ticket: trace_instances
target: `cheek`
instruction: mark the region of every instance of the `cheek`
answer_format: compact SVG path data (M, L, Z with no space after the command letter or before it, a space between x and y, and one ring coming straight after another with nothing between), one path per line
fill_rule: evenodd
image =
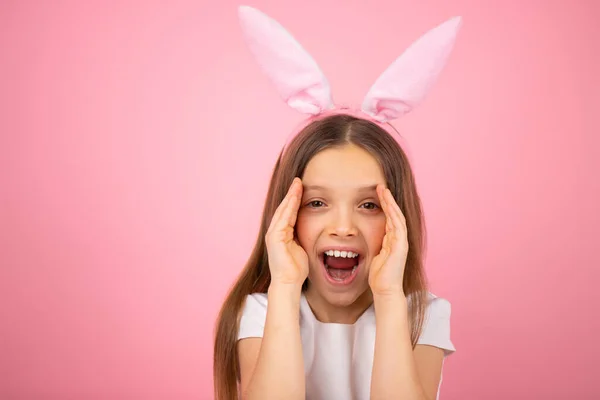
M296 235L298 239L299 244L305 249L310 249L314 243L316 239L316 228L314 223L311 223L310 219L300 214L297 219L295 227Z
M372 253L371 256L374 257L380 251L385 233L385 219L380 220L382 221L377 221L370 224L366 228L365 235L367 239L368 246Z

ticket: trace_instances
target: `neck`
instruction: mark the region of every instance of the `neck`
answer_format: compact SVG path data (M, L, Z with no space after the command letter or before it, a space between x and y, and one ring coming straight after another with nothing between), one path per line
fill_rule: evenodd
M359 318L369 307L373 302L373 297L371 291L367 290L359 296L356 300L349 304L333 304L316 291L310 284L304 293L310 307L317 320L323 323L354 324Z

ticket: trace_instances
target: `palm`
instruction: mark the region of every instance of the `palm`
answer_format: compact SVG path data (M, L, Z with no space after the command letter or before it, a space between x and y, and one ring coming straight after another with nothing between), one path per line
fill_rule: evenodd
M308 257L305 251L296 241L294 235L294 228L295 224L302 191L301 181L296 178L288 191L288 193L277 209L273 217L265 238L268 255L269 267L271 275L272 281L288 284L302 284L308 275Z
M299 245L293 239L288 245L288 249L291 256L294 267L293 271L298 274L293 278L299 279L307 276L308 272L308 256L304 249Z
M394 287L401 287L402 284L404 265L406 257L404 256L401 247L403 246L398 246L398 242L394 237L393 232L387 232L383 239L382 248L379 254L371 262L369 277L369 285L374 292L385 292L390 290Z
M403 283L404 270L407 258L408 246L405 220L391 193L386 189L381 188L377 190L386 216L386 231L380 252L371 262L369 274L369 284L373 293L386 293L399 290L402 291Z

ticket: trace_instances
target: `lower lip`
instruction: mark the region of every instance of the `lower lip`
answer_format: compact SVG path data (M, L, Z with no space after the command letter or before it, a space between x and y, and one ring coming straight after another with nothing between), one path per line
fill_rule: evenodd
M327 271L327 267L325 266L323 258L321 256L320 261L325 278L331 285L338 286L345 286L350 284L354 281L358 274L359 269L361 268L362 260L360 260L357 266L351 274L351 275L343 280L337 280L330 276Z

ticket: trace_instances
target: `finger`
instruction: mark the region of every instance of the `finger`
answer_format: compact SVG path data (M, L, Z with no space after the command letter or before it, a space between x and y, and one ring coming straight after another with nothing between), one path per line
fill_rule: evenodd
M381 207L386 217L386 233L394 229L394 225L391 214L392 210L390 206L389 200L387 196L389 191L389 190L382 185L377 187L377 191L379 198L381 202Z
M303 187L301 183L299 183L297 188L296 189L294 204L290 206L292 207L291 214L289 222L289 225L293 227L295 226L297 220L299 208L301 204L302 200L303 191Z
M387 203L385 193L386 188L382 185L378 185L376 190L377 192L378 197L381 203L381 207L384 212L384 213L387 217L387 212L386 207L387 209Z
M285 229L289 227L293 227L296 221L297 211L299 207L300 199L298 184L295 184L290 192L289 196L289 200L286 205L282 212L281 216L277 224L276 229L281 230Z
M294 187L297 180L294 180L290 186L286 195L277 208L271 220L270 229L275 227L280 219L283 213L286 209L292 196Z
M396 202L390 190L386 188L387 208L388 214L390 217L395 228L395 229L406 230L406 223L405 218L399 207Z
M391 248L392 236L391 234L386 234L384 237L382 244L382 248L387 249Z
M274 214L271 220L271 222L268 231L272 231L277 225L280 219L283 212L287 206L290 200L289 196L286 196L279 205Z
M386 199L387 195L385 185L378 185L376 190L381 203L381 207L383 211L386 218L385 232L387 233L393 231L395 228L390 214L388 201Z
M294 193L282 215L280 223L281 223L282 229L289 227L293 227L295 224L297 216L297 212L299 207L300 202L300 198L298 194Z

